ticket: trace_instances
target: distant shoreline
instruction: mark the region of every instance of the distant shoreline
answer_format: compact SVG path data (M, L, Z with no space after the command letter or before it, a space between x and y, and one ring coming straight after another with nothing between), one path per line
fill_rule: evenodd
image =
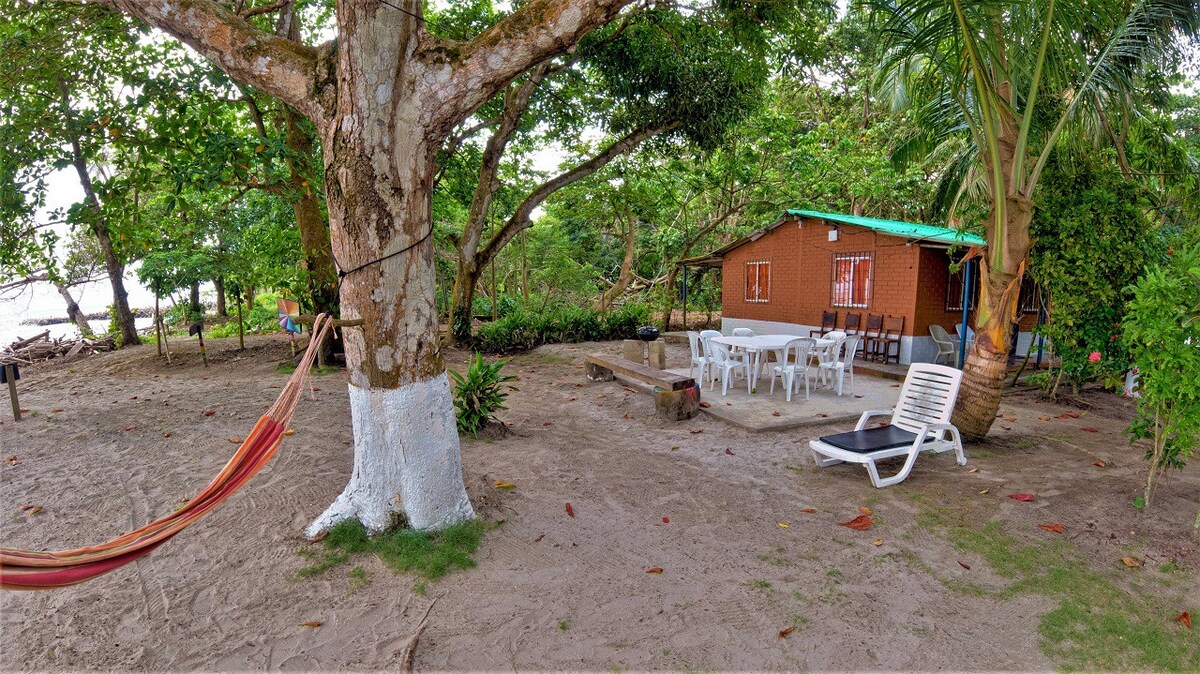
M72 323L71 318L66 316L58 316L60 317L36 318L28 318L20 321L19 325L43 326ZM140 308L130 310L135 318L153 318L153 310L149 308ZM110 319L110 315L108 311L100 311L85 314L85 318L89 320L105 320Z

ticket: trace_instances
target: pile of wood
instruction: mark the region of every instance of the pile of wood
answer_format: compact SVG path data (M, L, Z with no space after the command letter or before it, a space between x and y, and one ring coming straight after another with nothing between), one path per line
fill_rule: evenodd
M0 352L0 366L13 363L28 365L58 357L69 358L81 355L90 355L98 352L111 351L115 346L113 338L109 337L94 339L72 339L66 338L50 339L48 330L30 338L17 340Z

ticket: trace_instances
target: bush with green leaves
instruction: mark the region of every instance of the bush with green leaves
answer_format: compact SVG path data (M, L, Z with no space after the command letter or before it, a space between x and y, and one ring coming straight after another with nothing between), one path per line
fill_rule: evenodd
M507 409L504 403L510 390L516 389L506 383L518 379L512 375L502 375L501 371L507 361L501 360L491 363L485 362L481 354L476 353L465 375L449 369L450 375L454 382L453 389L456 421L459 433L469 433L474 436L493 419L498 411Z
M505 317L480 327L475 338L475 346L484 352L507 353L532 349L544 344L585 342L635 338L637 328L650 322L650 311L645 305L629 303L603 314L588 306L564 306L541 312L531 312L518 309Z
M1132 290L1133 294L1123 326L1125 339L1139 374L1136 418L1128 430L1134 440L1147 438L1152 443L1146 457L1151 463L1147 478L1144 499L1148 505L1154 479L1161 470L1182 468L1200 440L1200 316L1196 313L1200 302L1200 248L1191 248L1184 252L1176 252L1166 264L1151 266Z
M1030 274L1051 299L1048 323L1038 330L1048 337L1062 363L1054 377L1047 380L1047 386L1055 389L1060 381L1076 387L1089 380L1120 381L1129 365L1129 354L1124 341L1118 338L1132 287L1148 263L1156 260L1161 244L1146 215L1146 203L1141 187L1121 175L1112 158L1103 153L1074 151L1055 154L1046 167L1037 197L1037 208L1031 228L1036 243L1031 255Z

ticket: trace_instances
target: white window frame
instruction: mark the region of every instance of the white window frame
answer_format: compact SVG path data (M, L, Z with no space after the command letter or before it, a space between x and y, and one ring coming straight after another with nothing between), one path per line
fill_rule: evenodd
M833 253L833 264L831 284L831 306L842 308L858 308L865 309L869 308L870 300L873 293L874 263L874 252L849 252L847 253ZM867 296L862 303L855 303L853 295L855 286L855 273L856 263L862 260L869 261L868 280L866 286ZM850 261L849 291L847 301L841 302L836 289L838 264L843 261Z
M750 260L745 263L745 271L748 272L751 267L755 267L755 284L757 288L757 282L759 269L762 265L766 265L767 271L767 283L765 295L761 292L762 288L758 288L759 292L755 298L751 298L749 292L750 284L747 282L744 292L744 301L748 303L769 303L771 292L771 278L772 274L771 265L771 260ZM747 281L749 275L747 272Z

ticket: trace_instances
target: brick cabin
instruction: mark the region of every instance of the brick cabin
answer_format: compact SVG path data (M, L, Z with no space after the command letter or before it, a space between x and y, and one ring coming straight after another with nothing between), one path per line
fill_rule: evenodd
M985 244L981 238L942 227L812 211L788 210L774 223L713 252L700 263L722 268L722 332L727 334L737 327L750 327L760 334L790 334L808 336L810 330L820 328L823 311L837 312L837 328L843 327L847 313L860 313L864 329L868 313L904 317L899 362L932 362L938 350L929 333L930 324L941 324L952 336L961 320L962 272L950 273L952 245L959 260L968 247ZM1031 285L1022 288L1020 329L1016 352L1022 357L1028 349L1038 317L1038 299ZM972 308L977 298L977 282L972 284ZM974 323L973 309L968 318Z

